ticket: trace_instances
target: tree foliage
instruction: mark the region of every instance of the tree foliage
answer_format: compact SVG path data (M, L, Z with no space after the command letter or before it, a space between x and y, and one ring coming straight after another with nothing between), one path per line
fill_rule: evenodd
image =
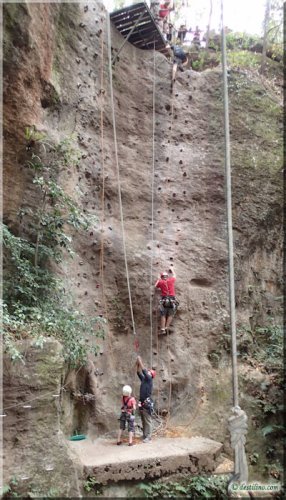
M93 221L92 217L84 215L79 207L57 182L58 171L68 165L70 169L79 163L79 155L72 146L69 138L54 146L50 146L46 162L32 150L25 166L31 173L31 190L37 201L35 208L24 202L19 212L19 234L14 234L13 230L4 224L2 229L3 237L3 261L4 265L3 308L4 343L6 350L14 360L21 358L14 341L31 335L38 346L43 344L46 336L54 336L64 343L64 357L74 365L85 362L88 352L97 353L97 345L89 344L86 337L103 336L103 319L99 317L87 318L74 308L72 298L66 291L62 283L51 271L51 262L60 263L64 254L72 256L72 238L74 231L85 231ZM43 141L42 137L26 130L25 136L31 150L31 141Z

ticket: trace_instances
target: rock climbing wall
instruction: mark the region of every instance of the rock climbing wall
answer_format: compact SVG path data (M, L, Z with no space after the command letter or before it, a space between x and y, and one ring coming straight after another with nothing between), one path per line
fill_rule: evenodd
M145 363L156 367L158 375L153 386L157 409L168 411L172 426L182 426L180 432L187 434L204 431L206 437L225 440L227 412L232 404L230 363L219 369L211 364L208 355L225 333L229 333L225 194L224 182L222 78L220 67L200 73L188 70L178 75L173 94L170 93L171 63L162 54L139 50L127 43L119 56L113 69L114 104L124 227L131 294L139 351ZM5 130L4 221L19 232L17 212L24 205L36 206L37 196L24 165L27 154L24 130L27 125L43 132L52 144L71 136L81 156L80 167L68 167L59 173L59 182L87 213L98 217L89 231L74 237L74 259L67 258L56 270L73 293L77 307L88 316L101 314L107 319L106 336L100 345L100 354L89 363L90 390L97 396L88 419L84 418L82 431L97 436L117 428L121 385L131 384L137 396L139 387L134 370L135 353L124 258L108 67L107 34L107 14L101 2L85 4L6 4L4 10L4 124ZM235 124L231 124L234 147L234 215L239 283L239 298L243 297L255 270L260 275L266 295L261 299L264 306L271 302L273 315L276 307L273 297L280 293L277 269L280 265L279 242L281 235L275 225L263 236L269 248L264 254L256 237L260 230L258 213L271 211L276 223L280 224L279 201L270 211L269 203L279 190L279 173L271 185L272 193L265 187L266 169L259 173L262 189L253 187L244 195L249 180L256 177L246 169L241 169L243 154L254 143L251 133L246 134L242 143L237 139ZM152 300L152 333L150 313L150 292L159 272L170 267L175 269L177 276L177 295L181 304L174 321L174 332L168 337L157 339L157 329L159 325L157 293ZM239 318L249 323L255 317L254 304L249 294L246 302L238 301ZM116 54L124 39L111 27L112 55ZM268 271L262 271L263 262L269 262L269 251L274 254ZM248 220L243 218L242 207L252 207ZM153 85L155 79L155 119L153 123ZM104 273L99 272L101 258L104 263ZM154 130L154 179L153 174L153 124ZM269 280L272 269L276 272L275 279ZM68 431L74 431L71 418ZM255 117L255 106L248 111ZM253 246L246 250L249 240ZM67 406L62 418L68 415Z

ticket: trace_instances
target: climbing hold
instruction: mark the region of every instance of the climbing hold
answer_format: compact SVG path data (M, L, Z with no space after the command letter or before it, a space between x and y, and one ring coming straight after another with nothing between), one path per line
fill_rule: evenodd
M167 157L166 160L166 162L169 162L169 157Z
M183 176L186 177L187 175L186 171L185 173L184 171Z
M80 58L76 58L76 62L79 64L81 62Z
M176 197L176 193L173 193L173 197Z
M180 159L179 164L182 165L183 163L182 159L181 161Z
M173 260L173 257L170 257L170 260Z
M178 245L179 244L176 240L175 244Z

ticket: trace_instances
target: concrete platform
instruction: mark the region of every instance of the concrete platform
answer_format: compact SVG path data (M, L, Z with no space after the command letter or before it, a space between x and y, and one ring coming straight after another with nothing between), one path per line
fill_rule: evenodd
M139 443L129 448L125 442L120 446L116 446L116 441L100 439L93 440L89 439L81 441L69 442L69 446L79 459L83 467L85 477L94 475L100 484L130 480L137 480L152 479L179 472L195 475L202 473L212 473L218 465L218 457L222 448L222 444L207 438L198 437L190 438L158 438L147 444Z

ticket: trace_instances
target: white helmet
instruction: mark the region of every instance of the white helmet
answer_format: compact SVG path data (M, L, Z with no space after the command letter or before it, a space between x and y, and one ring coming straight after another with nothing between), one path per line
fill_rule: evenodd
M123 388L122 392L123 396L130 396L132 392L132 388L128 385L125 385Z

